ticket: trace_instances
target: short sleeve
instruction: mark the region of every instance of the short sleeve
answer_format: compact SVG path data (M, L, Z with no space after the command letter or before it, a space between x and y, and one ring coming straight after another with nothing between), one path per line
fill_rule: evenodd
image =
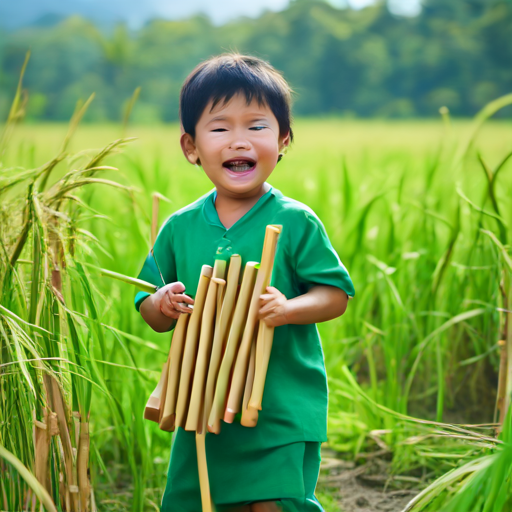
M149 253L138 276L139 279L149 282L157 286L162 286L177 280L176 273L176 265L172 239L172 224L169 219L162 227L158 235L153 248ZM138 312L141 304L150 294L143 291L136 293L135 300L135 306Z
M347 270L332 246L322 222L313 212L304 211L305 218L303 225L302 237L299 234L295 254L295 272L300 288L308 289L315 285L330 285L340 288L346 292L349 297L353 297L355 293L354 286Z

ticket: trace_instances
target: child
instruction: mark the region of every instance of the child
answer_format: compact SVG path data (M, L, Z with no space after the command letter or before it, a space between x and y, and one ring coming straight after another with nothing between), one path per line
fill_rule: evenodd
M138 293L134 302L145 320L157 333L172 330L179 315L189 313L202 265L213 265L216 251L242 255L242 263L260 260L266 224L283 225L274 262L273 283L261 297L260 319L276 327L259 421L255 428L242 427L239 422L222 423L221 434L205 436L211 494L217 509L241 512L290 511L323 511L314 495L320 464L320 444L326 440L327 386L323 353L315 323L330 320L343 314L354 289L348 274L331 245L321 222L309 207L285 196L266 182L292 139L290 107L290 89L280 74L266 62L258 58L236 54L222 54L198 65L187 78L181 90L180 115L182 124L181 147L188 162L201 166L216 189L171 215L161 229L152 252L146 260L138 278L163 286L153 295ZM201 506L194 433L178 427L174 435L167 484L161 507L162 512L200 512Z

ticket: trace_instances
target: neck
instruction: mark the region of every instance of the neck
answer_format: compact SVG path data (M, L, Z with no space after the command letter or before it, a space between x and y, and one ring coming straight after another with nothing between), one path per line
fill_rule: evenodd
M241 196L234 195L221 190L217 189L217 196L215 202L215 206L220 220L224 226L228 229L250 210L264 194L270 190L270 185L265 182L260 187Z

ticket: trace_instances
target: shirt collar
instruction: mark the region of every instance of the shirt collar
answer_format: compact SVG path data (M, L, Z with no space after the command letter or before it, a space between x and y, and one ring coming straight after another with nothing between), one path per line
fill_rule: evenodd
M203 205L203 214L207 222L210 224L220 228L225 231L229 231L233 230L242 224L256 212L265 203L273 196L277 195L280 192L269 184L270 188L266 193L259 198L255 205L232 226L227 230L220 220L215 205L215 203L217 192L215 188L207 196Z

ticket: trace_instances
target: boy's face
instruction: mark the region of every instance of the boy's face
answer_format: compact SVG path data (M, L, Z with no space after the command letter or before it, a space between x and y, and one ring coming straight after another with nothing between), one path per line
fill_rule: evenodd
M251 197L261 193L262 186L275 167L280 153L289 143L289 136L280 137L278 122L272 111L265 105L259 105L255 99L247 106L244 94L237 94L226 104L221 106L222 101L210 112L212 101L208 104L197 123L195 140L188 134L183 134L181 138L182 149L189 162L195 164L198 160L219 194L234 198Z

